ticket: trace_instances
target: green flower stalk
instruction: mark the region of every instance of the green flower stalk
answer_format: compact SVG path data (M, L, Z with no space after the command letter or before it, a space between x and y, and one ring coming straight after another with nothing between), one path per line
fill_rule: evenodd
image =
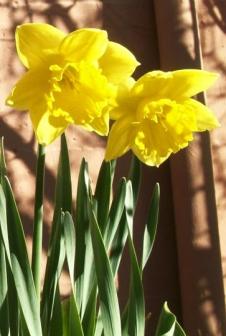
M40 301L40 297L41 269L42 246L43 228L43 194L44 190L45 162L45 158L46 148L42 145L38 145L38 154L36 172L36 183L35 196L34 213L33 236L32 260L32 269L34 280L34 282L38 298L38 301Z

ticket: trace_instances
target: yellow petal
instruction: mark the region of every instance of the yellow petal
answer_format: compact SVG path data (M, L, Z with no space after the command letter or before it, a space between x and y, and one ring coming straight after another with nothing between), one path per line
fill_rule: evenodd
M131 124L133 120L129 115L128 117L122 118L116 121L113 125L110 131L108 138L106 151L105 158L108 161L116 158L121 156L127 152L130 149L131 145L131 140L133 136L134 128L135 127Z
M218 74L209 72L207 71L195 69L189 69L185 70L178 70L173 72L173 79L171 85L168 92L173 92L171 96L177 99L177 97L181 97L188 98L208 89L216 80L219 77Z
M147 97L155 99L168 98L172 99L179 100L191 97L202 91L207 89L215 82L218 77L217 74L201 70L193 69L187 69L185 70L181 70L170 72L154 71L150 72L139 78L139 79L132 90L133 94L140 97Z
M107 47L108 40L107 36L107 32L103 30L87 28L88 29L80 29L73 32L66 36L62 42L60 46L60 51L68 61L73 61L77 62L82 61L95 61L99 59L104 53Z
M170 72L156 71L151 71L140 77L134 85L132 89L132 93L134 96L141 97L146 97L155 100L163 98L161 97L167 98L166 93L167 86L169 85L170 81L172 78L172 73Z
M56 117L50 115L48 111L44 110L44 106L42 111L41 106L37 107L39 108L33 108L30 112L30 114L36 137L39 143L44 145L48 145L53 142L56 138L62 134L68 125L68 124L63 117L54 118Z
M41 23L28 23L17 27L16 32L16 45L18 54L20 59L24 66L28 68L36 66L41 62L45 60L47 50L51 50L51 52L56 52L58 47L60 43L64 38L65 34L56 28L50 25Z
M116 104L110 111L110 118L114 120L116 120L126 115L131 115L136 113L136 108L140 98L134 97L131 94L131 90L135 82L135 81L131 76L117 86L117 93Z
M217 119L213 113L209 108L197 101L193 99L188 99L183 104L185 109L192 110L195 114L197 126L197 129L194 131L201 131L210 130L220 126L220 125Z
M36 69L34 70L30 70L20 79L12 90L10 96L7 98L6 103L8 105L22 110L24 109L28 109L33 106L38 106L42 102L44 98L44 94L48 91L49 87L48 78L48 73L44 72L40 69Z
M100 117L94 118L92 122L90 124L91 129L92 127L92 131L94 131L98 134L102 136L104 136L108 135L109 129L109 113L103 113Z
M109 42L106 51L99 61L99 64L103 71L103 74L112 82L117 84L129 77L135 71L136 67L140 64L135 57L128 49L117 43Z

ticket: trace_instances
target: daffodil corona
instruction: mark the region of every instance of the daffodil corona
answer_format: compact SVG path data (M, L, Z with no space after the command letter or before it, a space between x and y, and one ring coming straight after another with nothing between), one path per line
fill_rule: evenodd
M16 30L16 45L19 58L28 70L15 86L6 102L10 106L23 110L28 109L39 144L48 145L62 133L69 124L75 124L83 126L87 130L94 131L101 135L107 135L109 128L109 110L115 103L115 95L118 84L129 78L139 64L131 52L119 44L109 41L106 31L95 29L79 29L67 35L50 25L38 23L19 25Z
M147 73L136 82L130 79L119 91L118 100L118 106L112 109L111 116L115 121L110 131L107 145L106 156L106 160L110 160L118 157L124 154L131 149L136 156L147 165L154 166L158 166L168 158L172 154L187 146L193 138L193 133L212 129L219 126L217 119L209 109L199 102L191 98L198 93L209 88L216 79L218 75L212 73L200 70L180 70L172 72L155 71Z

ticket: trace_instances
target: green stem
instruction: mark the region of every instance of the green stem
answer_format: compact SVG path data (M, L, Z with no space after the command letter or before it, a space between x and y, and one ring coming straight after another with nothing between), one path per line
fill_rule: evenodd
M36 291L37 292L38 302L40 301L41 265L42 246L43 224L43 198L44 180L45 158L45 146L39 144L38 150L38 154L36 170L36 181L35 200L34 217L33 238L32 261L32 269Z

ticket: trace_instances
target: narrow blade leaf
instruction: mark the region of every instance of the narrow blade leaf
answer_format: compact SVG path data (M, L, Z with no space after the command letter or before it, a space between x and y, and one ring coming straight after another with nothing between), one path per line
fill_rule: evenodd
M121 327L119 306L118 302L117 293L111 268L110 264L101 234L100 230L97 223L94 213L92 209L90 209L91 229L92 242L93 248L95 267L98 286L100 301L101 315L102 323L103 321L104 334L110 336L121 336Z
M6 166L4 152L4 139L5 138L1 137L0 146L0 183L2 183L2 179L5 174L6 176Z
M63 311L64 329L63 335L66 336L87 336L87 335L83 333L82 326L77 307L74 294L73 292L70 297L65 301L63 303L62 307Z
M66 212L64 216L63 222L64 234L65 247L66 255L67 262L71 281L72 288L74 288L74 276L75 256L75 250L76 246L75 241L75 230L74 223L72 217L69 212Z
M155 335L156 336L186 336L186 335L182 328L177 321L176 317L169 309L167 303L164 303L161 313L158 323L157 329Z
M118 270L122 256L125 246L127 240L128 232L126 216L125 211L124 211L121 217L121 219L113 241L111 246L110 253L110 259L112 271L114 276L115 276Z
M35 289L33 284L28 284L23 272L23 271L17 258L14 254L11 254L12 270L17 291L20 303L20 304L27 327L31 335L38 336L42 336L41 324L40 323L39 314Z
M109 162L103 161L100 170L97 181L95 193L94 197L97 201L97 218L98 222L100 225L101 232L103 232L104 228L105 228L109 210L109 208L111 193L112 180L111 177L112 176L111 171L111 162Z
M63 315L61 307L61 301L59 289L59 285L57 284L56 292L54 297L53 312L50 325L50 329L49 336L62 336L63 334Z
M58 218L62 211L67 211L71 214L72 204L72 192L71 179L70 166L68 150L65 134L62 134L61 139L61 145L59 161L58 168L56 183L55 192L55 204L53 222L52 227L52 231L56 230L55 226L56 226L58 222ZM50 242L51 246L53 235L51 235Z
M132 238L132 225L131 220L132 222L131 210L133 206L133 196L132 185L130 181L127 184L127 191L125 208L126 208L128 223L129 250L131 266L130 291L129 301L128 306L128 334L131 336L144 336L145 326L145 311L144 294L142 282L142 274L138 262L135 249Z
M9 243L10 256L6 253L9 265L11 265L11 269L18 297L27 327L32 335L41 335L41 324L36 293L34 285L33 278L29 262L27 251L25 238L22 225L19 214L12 191L10 184L6 176L3 177L3 182L7 211L7 221L8 239L7 236L3 242L7 244L7 239ZM22 290L26 290L27 294L26 299ZM25 309L24 300L26 301L26 307ZM12 266L12 255L14 264ZM6 236L6 229L4 234Z
M7 273L7 268L5 254L5 250L4 245L1 239L1 234L0 236L0 335L8 335L9 333L9 319L8 302L8 298L7 291L8 293Z
M119 186L115 195L112 203L106 228L104 231L104 240L107 251L110 248L112 241L116 233L118 226L120 222L124 207L125 202L126 188L126 180L123 178L120 182Z
M92 289L94 276L93 260L92 247L90 233L89 223L88 208L90 200L90 184L88 172L88 166L84 159L81 164L78 182L77 195L76 207L75 220L76 242L76 252L75 261L76 267L75 271L76 287L76 300L78 304L79 311L81 311L81 316L83 317L89 297L90 293Z
M85 336L92 336L94 335L96 319L96 313L97 295L97 291L95 283L91 292L86 308L82 322L84 333Z
M152 197L149 211L148 216L147 223L145 227L143 242L142 259L142 270L143 270L148 260L152 250L155 239L157 228L158 220L159 208L160 192L160 188L158 182L155 186Z
M134 208L134 212L135 210L138 198L140 188L141 178L141 163L138 158L134 155L132 155L129 174L129 181L130 179L132 184L133 190L133 194Z
M49 329L51 319L52 317L56 292L57 288L58 280L60 276L65 258L65 246L63 232L63 223L62 225L64 215L62 214L58 217L58 222L56 226L56 230L53 232L52 245L48 252L48 256L43 288L43 292L41 304L41 313L43 329L46 334Z

